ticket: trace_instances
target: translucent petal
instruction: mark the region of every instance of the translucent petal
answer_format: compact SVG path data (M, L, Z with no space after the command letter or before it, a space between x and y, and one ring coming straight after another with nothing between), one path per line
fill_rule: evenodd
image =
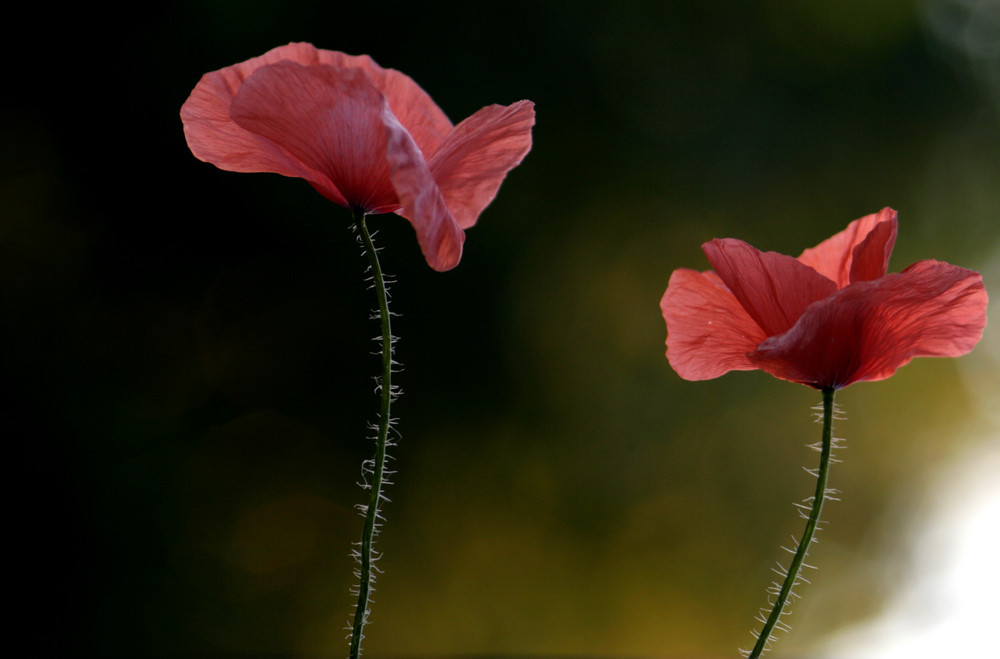
M307 179L322 193L332 185L350 206L360 207L371 213L395 210L399 203L389 178L389 164L385 157L387 137L382 116L386 101L364 73L357 69L339 69L328 66L305 66L292 62L279 62L259 69L244 82L231 107L231 117L241 127L268 140L310 169L321 174L320 178Z
M731 239L715 239L702 246L709 261L718 275L749 315L770 336L782 334L792 327L809 305L832 294L836 289L834 282L791 257L773 252L762 252L742 241Z
M435 181L430 169L420 150L408 132L398 123L386 108L385 118L389 137L386 155L391 167L391 179L402 205L399 213L410 221L416 231L418 242L429 265L435 270L444 271L455 267L460 262L464 241L464 232L456 221Z
M915 357L928 356L956 357L968 353L980 339L986 322L987 296L980 273L937 261L920 261L898 274L891 274L877 280L857 283L810 307L795 326L788 333L766 339L750 358L759 367L777 377L816 386L840 388L857 381L885 379Z
M233 121L230 112L233 101L246 78L263 66L282 61L290 47L283 47L268 52L264 55L224 69L208 73L203 76L181 108L181 117L187 142L194 156L227 171L244 172L269 172L316 181L324 179L322 174L298 160L266 138L248 131ZM320 192L336 203L347 205L341 194L331 185Z
M494 198L507 173L520 162L530 149L532 142L531 130L534 123L534 108L530 101L522 101L508 106L493 105L483 108L457 125L448 136L430 161L431 170L458 224L464 229L474 225L479 215Z
M732 370L750 370L760 368L748 359L748 355L766 338L766 334L751 318L732 294L713 273L702 273L687 269L677 269L672 275L660 305L667 326L666 353L670 364L681 377L690 380L712 379Z
M890 208L884 208L880 212L868 215L851 222L847 228L816 246L806 250L799 256L798 260L836 283L839 290L852 282L876 278L886 274L890 255L896 238L897 212ZM858 279L851 279L855 260L859 260ZM888 228L882 228L870 238L876 227L883 223L888 223Z

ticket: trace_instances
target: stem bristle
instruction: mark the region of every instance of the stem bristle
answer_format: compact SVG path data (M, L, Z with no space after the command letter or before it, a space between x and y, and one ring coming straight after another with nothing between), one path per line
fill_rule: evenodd
M375 539L379 534L385 519L380 509L381 504L390 501L381 488L392 483L385 477L394 473L384 467L391 457L386 453L389 447L395 446L400 434L393 425L398 420L390 415L391 405L401 393L401 389L391 383L391 375L400 369L400 364L394 359L396 336L392 334L390 320L394 314L389 311L388 304L391 298L386 284L395 281L383 275L378 259L379 249L373 243L375 232L369 233L362 210L354 209L354 229L363 254L368 260L365 281L369 290L375 290L378 307L369 314L369 319L380 321L381 335L373 339L380 343L380 349L372 354L382 355L382 372L374 377L375 391L380 400L380 407L376 422L367 424L375 444L375 457L362 461L360 486L368 495L368 502L355 505L365 521L361 541L356 543L350 554L359 567L353 572L359 584L350 588L351 596L358 598L352 621L348 623L351 659L358 659L365 636L364 627L368 624L375 590L376 575L384 573L376 564L383 554L374 550Z
M783 578L783 583L773 582L765 591L768 596L768 606L761 608L754 619L764 626L759 630L751 630L751 635L757 640L752 650L740 649L741 656L756 659L769 650L776 641L775 631L788 632L791 628L782 618L792 613L788 605L802 597L794 590L798 586L811 582L801 574L802 568L817 569L814 565L805 562L809 547L818 540L815 535L823 526L820 516L825 499L839 500L830 494L839 494L838 490L826 486L830 464L837 461L831 456L834 450L840 448L842 440L832 436L832 425L834 420L843 420L843 416L834 403L834 389L824 389L822 404L815 419L823 424L823 434L821 442L807 446L820 451L820 462L818 468L805 468L806 472L818 479L814 495L793 504L799 516L807 520L806 527L800 540L793 539L796 543L794 550L781 546L785 551L794 554L788 569L779 561L773 571Z

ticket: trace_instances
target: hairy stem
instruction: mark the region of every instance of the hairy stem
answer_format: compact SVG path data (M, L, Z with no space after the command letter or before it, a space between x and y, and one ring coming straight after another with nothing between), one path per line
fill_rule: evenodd
M382 367L381 376L378 380L380 392L380 408L376 439L376 451L371 469L368 504L364 506L365 518L358 560L360 564L359 576L358 599L353 622L350 650L351 659L360 657L364 626L368 622L370 597L373 579L373 543L378 524L380 504L383 498L382 491L385 471L386 451L391 417L390 406L395 394L391 382L393 361L392 352L392 337L386 285L373 242L365 221L365 212L355 208L354 218L365 253L368 259L378 305L378 317L381 322L381 347Z
M833 442L832 437L833 403L835 390L831 388L822 389L823 405L823 425L820 462L817 472L817 484L806 526L771 611L759 635L755 646L749 655L749 659L757 659L765 650L772 639L772 631L783 613L794 586L797 582L798 575L815 533L827 491L827 482Z

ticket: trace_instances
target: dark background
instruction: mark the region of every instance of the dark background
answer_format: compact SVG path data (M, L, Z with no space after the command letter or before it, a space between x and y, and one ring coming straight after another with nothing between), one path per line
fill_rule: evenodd
M347 213L298 180L223 172L190 156L177 112L201 75L294 40L373 58L416 79L455 122L485 105L532 99L538 112L532 151L469 233L461 266L443 275L425 266L408 223L392 214L372 219L392 286L403 395L394 410L400 420L379 584L366 646L370 656L524 653L675 657L736 656L789 534L801 531L791 503L809 494L817 427L810 419L817 392L756 373L735 373L711 382L685 383L666 364L658 303L673 268L707 268L698 245L714 237L739 237L763 249L796 254L884 205L900 210L900 231L891 271L927 257L981 270L991 291L999 284L1000 87L997 3L984 3L978 16L954 0L682 2L242 2L168 2L151 9L29 8L29 18L7 23L7 68L0 126L0 311L6 336L0 355L12 454L9 503L16 625L40 656L341 656L351 604L350 545L359 538L360 464L372 451L366 428L376 412L373 304ZM974 354L958 360L917 360L887 382L858 384L840 394L848 449L831 477L845 499L830 506L812 562L820 565L779 651L814 656L826 636L874 614L910 573L904 525L923 506L936 471L977 446L995 446L998 336L992 325Z

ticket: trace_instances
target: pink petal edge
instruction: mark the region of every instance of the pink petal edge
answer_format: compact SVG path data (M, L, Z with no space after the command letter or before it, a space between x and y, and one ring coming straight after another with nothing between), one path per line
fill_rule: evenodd
M245 79L260 67L285 60L290 47L275 49L245 62L203 75L183 105L180 112L187 144L195 157L227 171L242 172L268 172L310 180L319 176L316 171L299 162L264 138L249 132L235 123L230 116L231 105ZM337 203L346 203L333 191L329 191L329 197Z
M671 276L666 290L660 301L661 311L667 326L666 355L673 369L683 378L689 380L703 380L715 378L733 370L753 370L759 368L747 357L767 336L751 318L732 294L712 272L700 272L688 269L677 269Z
M415 230L419 244L428 264L434 270L445 271L453 268L460 262L464 241L464 232L451 213L424 157L414 139L387 109L382 115L388 136L386 156L391 166L390 176L402 207L398 213L409 220Z
M797 259L836 283L839 290L851 283L852 266L856 248L862 244L880 223L889 222L892 226L890 234L884 236L886 242L881 245L884 252L884 261L880 267L880 277L887 272L888 259L893 247L896 235L897 219L897 211L887 207L876 213L870 214L853 221L843 230L812 248L806 249ZM872 244L862 252L867 259L877 254L878 250Z
M474 225L482 211L491 203L507 173L520 163L532 146L531 130L535 119L533 102L521 101L508 106L492 105L483 108L458 124L429 161L431 170L452 213L461 228L466 229Z

